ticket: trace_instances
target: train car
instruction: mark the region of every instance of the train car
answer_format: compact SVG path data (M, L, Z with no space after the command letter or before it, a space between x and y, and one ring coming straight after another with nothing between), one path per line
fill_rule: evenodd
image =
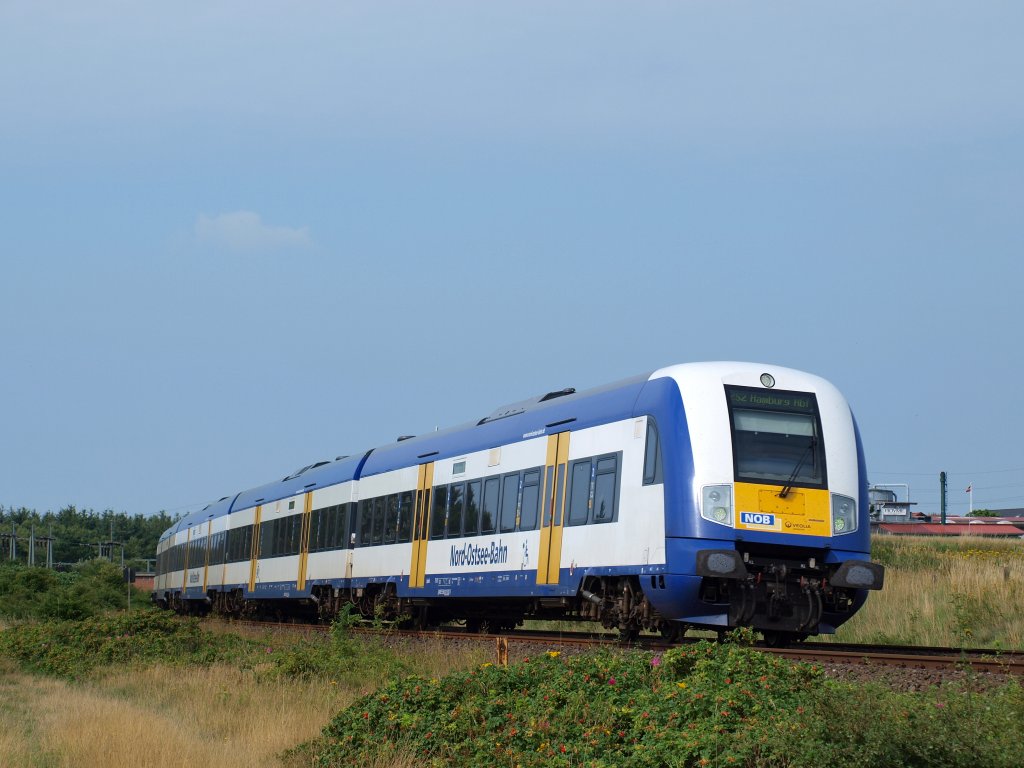
M882 567L871 562L866 471L858 429L847 402L831 383L807 373L765 364L714 362L676 365L589 391L559 390L505 406L460 427L400 440L351 457L316 463L266 485L225 498L180 521L160 539L154 601L179 611L331 617L351 602L365 615L416 622L465 621L471 628L501 631L530 617L593 620L629 635L645 629L676 637L690 627L718 630L751 626L778 643L836 630L885 579Z

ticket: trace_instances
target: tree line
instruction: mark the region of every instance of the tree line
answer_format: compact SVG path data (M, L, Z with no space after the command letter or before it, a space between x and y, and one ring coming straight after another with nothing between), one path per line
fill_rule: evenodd
M119 564L123 544L125 563L137 567L145 567L145 561L154 559L156 547L161 534L178 519L162 511L150 516L111 511L78 510L73 504L54 512L41 513L25 508L4 507L0 504L0 536L2 540L0 560L6 560L10 557L9 540L13 530L17 539L17 559L26 563L30 536L34 530L35 538L52 537L53 559L56 564L72 564L96 558L101 553L101 546L114 541L113 556ZM35 555L36 565L45 564L45 545L39 540Z

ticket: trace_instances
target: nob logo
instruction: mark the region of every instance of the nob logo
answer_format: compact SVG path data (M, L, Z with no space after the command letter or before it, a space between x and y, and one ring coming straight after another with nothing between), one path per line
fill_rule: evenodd
M773 514L746 512L741 512L741 523L749 525L770 526L775 526L775 517Z

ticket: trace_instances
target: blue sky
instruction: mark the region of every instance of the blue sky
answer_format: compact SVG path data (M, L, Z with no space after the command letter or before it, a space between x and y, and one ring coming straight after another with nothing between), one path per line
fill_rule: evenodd
M501 404L564 386L590 387L676 362L716 359L756 360L805 369L830 379L847 395L861 425L872 481L909 484L922 510L936 511L939 470L949 472L951 512L967 512L966 484L973 481L975 507L1024 507L1021 311L1024 179L1023 7L1018 3L878 2L450 3L39 3L7 0L0 13L0 505L55 510L65 505L139 513L187 511L312 462L479 417Z

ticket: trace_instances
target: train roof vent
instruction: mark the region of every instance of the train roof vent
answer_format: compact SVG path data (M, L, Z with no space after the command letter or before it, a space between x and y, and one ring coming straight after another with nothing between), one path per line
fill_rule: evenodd
M295 479L307 471L331 463L325 460L323 461L319 461L304 467L289 475L282 479L283 482Z
M568 387L561 390L550 392L542 397L539 402L543 402L575 393L576 389L572 387Z
M340 455L335 458L335 461L340 461L344 459L349 458L349 455Z
M231 497L227 496L224 496L219 499L218 502L221 502Z
M415 435L402 435L397 438L397 442L400 442L411 439L415 437Z
M576 392L575 388L564 388L564 389L551 392L544 395L531 398L527 400L506 405L496 409L493 413L477 422L478 426L490 422L516 415L523 413L535 406L550 400L572 394Z
M524 413L526 409L525 405L521 404L513 404L498 409L488 416L477 422L477 426L490 422L518 414Z

